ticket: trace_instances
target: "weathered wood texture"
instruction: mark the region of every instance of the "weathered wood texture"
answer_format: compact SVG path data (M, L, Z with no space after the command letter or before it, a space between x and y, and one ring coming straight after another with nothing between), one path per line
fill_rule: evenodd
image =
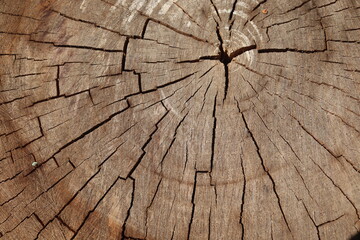
M347 239L360 229L360 0L57 0L0 0L0 234L1 239L57 239L215 239Z

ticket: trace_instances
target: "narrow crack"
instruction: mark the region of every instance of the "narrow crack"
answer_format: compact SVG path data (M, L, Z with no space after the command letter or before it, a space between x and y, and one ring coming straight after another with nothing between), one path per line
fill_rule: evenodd
M118 177L110 186L103 195L97 202L93 208L89 211L83 220L81 224L75 232L75 233L70 240L75 239L78 235L78 234L82 229L85 224L94 211L96 210L99 205L112 189L116 184L119 180L125 180L120 177Z
M318 238L319 239L321 239L319 229L319 227L316 223L314 219L311 215L310 212L303 201L301 200L300 200L302 204L304 207L304 208L313 224L315 226ZM296 198L296 195L295 196Z
M47 226L57 218L58 218L63 211L78 195L89 183L94 177L96 177L99 172L100 172L101 168L99 168L85 183L71 198L69 201L67 201L53 218L44 223L44 227L39 231L36 238L34 239L38 239L38 238L44 229L45 230ZM41 195L47 192L57 184L68 176L72 171L69 171L65 176L60 179L54 184L44 192L37 196L36 199L35 199L25 206L25 207L29 205L33 202L37 200Z
M160 162L161 170L163 167L163 163L165 159L173 145L176 139L179 127L181 126L187 116L188 116L189 112L188 111L180 121L176 127L174 133L173 138L170 144L162 158Z
M129 238L125 235L126 229L127 220L128 220L130 216L131 210L134 204L135 192L135 179L130 176L128 178L132 180L132 193L131 198L130 205L127 211L126 217L122 226L121 236L121 240L124 240Z
M195 197L197 181L197 174L200 172L196 171L195 173L194 180L194 184L193 189L191 202L192 206L191 216L188 229L187 239L190 239L191 229L194 217L195 209Z
M344 191L325 171L321 166L310 157L310 159L320 170L331 182L335 188L336 187L339 190L352 206L353 207L358 218L359 220L360 218L360 216L359 211L354 203Z
M229 21L231 21L233 17L234 12L236 7L236 5L238 1L239 0L235 0L233 4L232 9L229 15Z
M163 179L161 178L157 186L154 194L151 200L149 205L146 207L145 216L145 221L146 219L145 226L145 240L147 237L148 229L147 222L148 224L149 213L149 209L151 208L154 201L160 188L160 186L162 182Z
M150 19L146 19L146 21L145 21L141 35L141 39L145 39L144 38L148 24L150 21Z
M214 99L213 112L213 123L212 140L211 151L210 168L210 172L212 172L214 159L215 148L216 132L217 121L216 114L216 106L217 94L216 94Z
M122 71L126 71L125 67L126 59L127 50L129 42L129 38L127 37L124 43L123 51L121 52L123 52L122 61L121 71L124 72Z
M75 234L75 230L74 230L66 223L61 219L63 218L61 218L57 216L58 217L54 217L59 221L59 223L65 227L69 230L74 234Z
M272 185L273 191L276 196L279 208L285 223L291 235L292 235L292 233L288 222L285 216L281 203L280 198L277 192L275 182L272 176L269 171L266 167L264 163L264 160L260 152L260 149L258 144L253 134L248 125L244 115L245 114L241 113L243 121L247 130L248 131L253 142L256 148L256 150L257 154L260 159L262 167L264 171L265 172L272 183Z
M146 154L147 153L145 150L147 146L151 141L153 139L153 135L156 133L159 128L159 125L161 122L167 115L170 111L168 109L165 114L161 117L155 125L155 129L150 133L149 137L142 147L141 146L142 153L135 163L132 168L129 172L126 177L127 178L131 177L132 174L136 169Z
M246 52L251 50L256 49L257 45L252 45L240 48L229 54L228 54L227 50L223 48L223 42L224 42L220 33L220 30L219 25L216 21L216 32L219 42L220 42L219 47L219 53L217 57L209 56L212 58L206 58L209 59L216 59L223 63L224 67L225 81L224 92L224 96L223 101L226 99L228 91L229 85L229 71L228 64L236 57Z
M245 232L244 224L243 219L244 208L245 202L246 184L246 180L244 164L244 160L245 159L241 158L241 165L243 176L243 190L241 203L240 212L240 218L239 222L241 226L242 229L241 240L244 240Z
M216 13L216 14L221 21L221 17L218 10L216 6L212 0L210 0L211 4L213 7Z
M60 67L61 66L57 65L57 73L55 81L56 81L56 96L60 96L60 81L59 83L60 77Z
M227 66L231 61L231 59L228 54L224 51L223 44L223 40L221 36L219 28L219 24L217 22L216 32L219 42L220 42L219 47L219 58L220 62L222 62L224 66L225 76L225 82L224 95L224 99L222 100L225 100L227 95L229 79L228 74L228 66Z
M55 47L60 48L66 48L83 49L96 51L109 52L122 52L122 50L114 49L110 49L100 48L88 46L83 45L79 45L61 44L57 44L56 42L52 42L42 41L30 39L29 41L32 42L46 44L51 44Z
M261 1L253 8L252 12L253 12L257 9L263 4L267 2L267 0L263 0Z

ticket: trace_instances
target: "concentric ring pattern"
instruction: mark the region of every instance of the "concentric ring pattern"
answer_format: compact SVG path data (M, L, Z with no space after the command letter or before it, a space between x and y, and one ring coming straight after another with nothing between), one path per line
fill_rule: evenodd
M308 239L342 239L360 231L360 49L359 44L360 2L341 0L90 0L67 1L46 0L3 0L0 7L0 111L0 239Z

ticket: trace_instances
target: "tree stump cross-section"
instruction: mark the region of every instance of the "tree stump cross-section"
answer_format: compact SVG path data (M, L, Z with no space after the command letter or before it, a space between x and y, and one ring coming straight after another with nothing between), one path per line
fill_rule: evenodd
M49 0L0 0L0 239L28 240L107 239L147 239L152 240L183 239L348 239L360 230L360 0Z

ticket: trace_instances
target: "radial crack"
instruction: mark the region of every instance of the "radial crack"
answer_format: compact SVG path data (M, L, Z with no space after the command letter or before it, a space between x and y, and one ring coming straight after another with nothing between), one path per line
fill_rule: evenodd
M135 194L135 179L131 177L128 178L131 179L133 183L133 187L132 192L130 205L127 211L126 217L122 226L121 235L121 240L124 240L128 238L125 235L127 221L130 216L131 210L133 206L134 202Z
M281 204L280 198L276 190L276 187L275 182L273 178L267 169L264 164L264 161L262 155L261 155L259 146L253 134L248 125L244 115L245 114L241 113L243 121L247 130L248 131L253 142L256 148L256 150L257 154L261 161L262 168L269 178L271 180L274 193L276 195L279 208L281 212L282 216L289 231L292 234L291 230L286 218L283 210Z
M174 143L176 139L177 133L179 128L184 121L187 116L188 116L189 112L188 111L185 115L180 121L176 127L174 133L173 138L170 144L162 158L160 162L160 165L162 169L163 163L166 157Z
M192 206L191 217L189 223L187 238L188 239L190 239L191 228L192 226L195 210L195 196L197 181L197 177L198 171L196 171L195 174L194 178L194 182L192 196L191 202Z
M155 125L155 129L154 130L150 135L148 139L145 143L141 148L141 149L143 152L137 161L127 175L126 179L127 178L130 177L132 174L136 169L146 154L145 148L146 148L149 143L150 143L152 139L154 134L156 133L159 128L158 126L161 122L167 115L170 111L171 110L167 110L166 112L159 120Z
M89 211L79 227L76 231L74 235L72 236L71 240L75 238L86 222L91 215L102 201L119 180L125 180L118 177L111 185L106 191L103 196L99 199L93 208Z
M216 132L217 123L216 112L216 104L217 94L216 94L214 99L213 112L213 116L212 114L213 119L213 123L212 140L211 151L210 168L210 172L212 172L214 163L215 148Z
M335 182L321 167L318 163L317 163L310 157L311 160L320 170L331 182L334 186L335 187L340 191L349 202L352 206L354 208L355 212L357 215L358 219L360 219L360 215L358 210L353 202L345 193Z

